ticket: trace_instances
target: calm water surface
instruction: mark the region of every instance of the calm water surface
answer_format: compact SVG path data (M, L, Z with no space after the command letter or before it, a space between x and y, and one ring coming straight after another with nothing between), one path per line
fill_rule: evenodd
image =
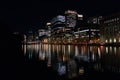
M120 47L104 46L89 46L71 45L59 45L41 44L34 44L30 45L24 45L22 46L23 48L25 58L30 59L36 59L42 61L46 61L46 65L49 67L51 67L56 71L57 71L60 76L65 75L67 75L68 78L73 78L79 76L83 76L90 73L104 73L106 72L114 74L120 74Z

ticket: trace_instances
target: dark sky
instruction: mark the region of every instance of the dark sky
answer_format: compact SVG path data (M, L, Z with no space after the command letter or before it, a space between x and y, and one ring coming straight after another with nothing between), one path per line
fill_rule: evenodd
M35 30L36 30L45 26L45 23L50 20L55 16L59 14L64 14L64 11L70 9L75 10L79 13L83 14L85 18L86 17L97 15L100 15L109 13L120 12L120 1L118 0L44 0L34 1L36 0L30 1L20 1L16 0L14 1L8 0L10 1L5 1L0 3L0 21L9 26L6 27L5 25L4 27L8 28L14 31L18 31L22 32L34 29Z

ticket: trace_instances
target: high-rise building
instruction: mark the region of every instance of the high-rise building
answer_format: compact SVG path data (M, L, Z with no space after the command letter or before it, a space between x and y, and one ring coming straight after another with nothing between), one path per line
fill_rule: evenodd
M51 24L55 24L55 23L59 22L64 23L65 21L65 16L59 15L55 17L51 20ZM59 24L60 23L58 23L58 24Z
M65 26L65 16L59 15L55 17L51 20L51 25L52 33L55 33L53 34L58 33L62 31L63 31L63 29Z
M83 15L82 14L78 14L76 11L72 10L67 10L66 12L65 10L66 23L66 27L65 25L66 29L68 29L67 33L68 32L75 31L75 33L78 29L79 28L83 27Z
M76 11L68 10L66 12L65 10L66 22L66 27L69 27L74 28L76 26L77 22L77 12Z
M74 31L78 29L77 28L81 27L83 25L81 24L83 20L83 15L79 14L75 11L71 10L67 10L66 12L65 10L65 15L64 16L60 15L57 16L52 19L50 23L51 23L51 37L52 41L55 40L61 41L65 43L69 41L70 42L74 37Z
M91 17L87 19L87 27L89 30L89 38L93 43L97 43L96 42L98 43L100 40L100 21L101 21L103 17L101 16L93 16L95 17Z
M87 19L88 20L83 22L81 27L79 27L78 33L79 31L79 36L80 40L78 40L82 43L95 43L99 42L100 38L100 21L102 18L102 16L93 16L95 17L91 17Z
M64 32L65 22L65 16L59 15L55 17L51 20L50 24L51 22L51 40L53 43L57 43L62 41L62 37L64 36Z

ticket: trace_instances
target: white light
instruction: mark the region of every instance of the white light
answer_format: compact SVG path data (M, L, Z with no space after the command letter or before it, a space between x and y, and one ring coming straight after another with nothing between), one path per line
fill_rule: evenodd
M88 29L83 30L79 31L80 32L86 32L90 30ZM99 31L101 30L96 29L91 29L90 31Z
M79 55L79 51L77 46L75 46L75 56L78 56Z
M83 17L83 15L78 14L78 17Z
M48 21L47 25L51 25L50 21L49 23Z
M107 43L108 43L108 40L104 41Z
M114 42L116 42L116 39L114 37Z
M106 53L108 53L108 47L106 47Z
M85 32L90 30L88 29L79 31L80 32Z
M101 56L101 52L99 47L98 49L98 54L100 58Z
M110 39L110 44L112 41L112 39Z

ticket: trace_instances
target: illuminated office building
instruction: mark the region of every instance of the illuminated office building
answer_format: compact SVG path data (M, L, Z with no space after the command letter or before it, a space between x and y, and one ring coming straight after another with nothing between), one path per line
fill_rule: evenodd
M80 40L78 41L81 43L95 43L99 42L100 38L100 21L102 18L102 16L93 16L95 17L91 17L87 19L87 22L85 21L83 22L84 24L79 28L77 33L79 37ZM86 22L86 23L85 23L85 22Z
M51 20L51 26L52 32L53 34L57 33L62 32L64 27L65 27L65 16L59 15L55 17Z
M66 27L74 28L76 26L77 22L77 12L76 11L68 10L69 11L65 11L66 21Z
M104 17L101 21L101 30L100 28L101 32L101 42L104 43L120 43L120 13L115 13L117 14L113 14L105 16Z
M51 20L50 24L51 22L51 41L54 43L60 43L62 40L63 35L64 37L64 33L65 21L65 16L59 15L55 17Z

